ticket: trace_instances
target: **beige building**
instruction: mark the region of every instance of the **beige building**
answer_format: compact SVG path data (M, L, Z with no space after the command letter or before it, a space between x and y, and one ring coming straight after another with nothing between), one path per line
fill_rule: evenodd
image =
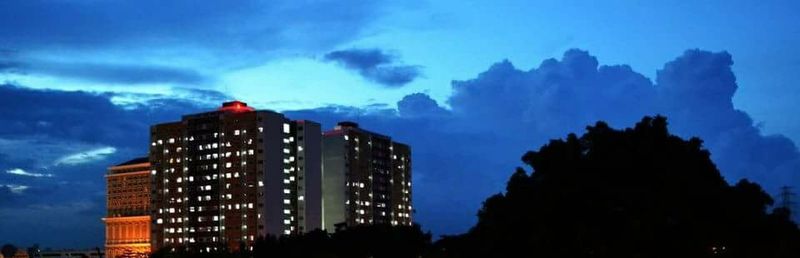
M103 219L106 225L105 240L106 257L113 258L126 254L147 254L151 253L150 242L150 218L149 214L150 202L150 164L147 157L135 159L109 168L107 176L107 217Z

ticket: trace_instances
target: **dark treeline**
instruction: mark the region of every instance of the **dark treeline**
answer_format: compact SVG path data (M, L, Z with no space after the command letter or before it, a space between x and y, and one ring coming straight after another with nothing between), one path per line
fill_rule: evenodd
M583 136L571 134L564 140L553 140L538 150L526 153L521 160L531 168L531 173L520 168L511 176L505 192L488 198L479 212L477 224L464 234L444 237L435 242L418 227L363 226L350 228L330 235L320 231L300 236L260 239L252 252L208 254L208 257L283 257L378 258L423 257L442 258L507 257L747 257L759 258L782 257L800 257L800 230L790 219L790 211L782 208L770 209L775 201L757 184L743 180L731 186L727 183L711 160L709 152L702 147L702 140L695 138L685 140L670 134L664 117L646 117L632 128L616 130L601 122L589 127ZM182 257L193 254L162 252L156 252L155 257Z
M244 248L238 248L243 251L229 252L220 246L216 252L208 253L189 253L180 251L172 252L165 248L154 253L153 258L208 257L260 257L293 258L340 258L379 257L394 258L417 257L428 252L431 247L431 235L423 232L418 225L410 226L367 225L353 227L330 234L324 231L319 230L296 236L269 237L257 239L252 252Z

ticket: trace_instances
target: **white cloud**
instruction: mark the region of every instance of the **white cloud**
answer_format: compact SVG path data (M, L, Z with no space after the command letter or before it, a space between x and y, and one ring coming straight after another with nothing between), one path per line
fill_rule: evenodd
M55 163L55 165L74 165L96 161L101 160L114 153L118 150L113 147L101 147L94 149L80 152L61 157Z
M15 169L10 169L6 171L6 173L11 174L23 176L38 177L53 177L53 174L49 174L35 173L29 172L19 168L13 168Z
M17 194L21 194L26 190L30 187L29 186L21 185L7 184L9 185L0 185L0 186L7 187L11 192L12 193Z

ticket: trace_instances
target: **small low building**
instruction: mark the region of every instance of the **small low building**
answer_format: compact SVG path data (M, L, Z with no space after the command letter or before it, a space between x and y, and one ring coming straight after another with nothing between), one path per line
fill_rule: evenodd
M14 255L10 258L30 258L28 254L25 250L21 249L18 249Z

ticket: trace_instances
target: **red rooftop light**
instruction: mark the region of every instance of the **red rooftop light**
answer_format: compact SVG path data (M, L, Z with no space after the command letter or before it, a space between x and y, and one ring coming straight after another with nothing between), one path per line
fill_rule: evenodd
M219 108L219 111L227 111L239 113L240 112L250 112L255 111L255 109L251 107L247 106L247 104L243 102L236 100L229 102L224 102L222 106L222 107Z

